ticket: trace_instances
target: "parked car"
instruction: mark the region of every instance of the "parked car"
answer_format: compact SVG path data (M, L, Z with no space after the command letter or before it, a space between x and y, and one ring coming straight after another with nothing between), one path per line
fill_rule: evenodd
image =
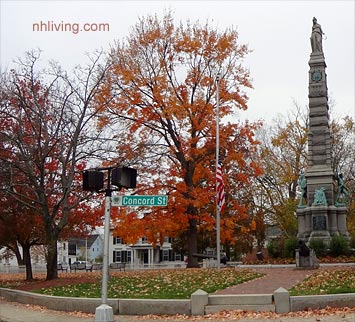
M88 270L92 268L92 264L88 262L84 261L76 261L70 265L70 269L73 270L84 270L84 269Z

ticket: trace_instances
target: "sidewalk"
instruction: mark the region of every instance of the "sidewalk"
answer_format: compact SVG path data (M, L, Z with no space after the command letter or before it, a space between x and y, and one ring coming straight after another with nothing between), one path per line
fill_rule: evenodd
M118 315L114 316L115 322L163 322L192 321L190 322L201 321L217 322L224 321L255 322L265 322L269 321L280 322L301 322L305 321L310 322L355 322L355 313L349 313L339 312L333 315L312 314L311 312L306 313L307 316L297 316L297 313L291 313L287 315L281 315L269 313L264 316L257 313L246 313L238 312L234 314L230 313L215 316L195 317L191 317L181 316L180 318L175 316L171 317L145 316L126 316ZM0 322L94 322L94 315L89 315L85 317L80 317L72 313L52 311L37 307L36 308L11 302L0 300Z

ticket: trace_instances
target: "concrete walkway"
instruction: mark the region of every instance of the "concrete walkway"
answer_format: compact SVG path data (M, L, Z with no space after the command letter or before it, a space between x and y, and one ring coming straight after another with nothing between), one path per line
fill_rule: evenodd
M215 293L220 295L231 294L272 294L277 288L282 287L288 289L302 281L309 276L317 271L313 269L296 269L296 267L285 266L280 268L279 267L273 268L259 268L255 267L251 269L258 273L265 274L263 277L256 279L234 286L219 291ZM249 270L251 268L245 268Z

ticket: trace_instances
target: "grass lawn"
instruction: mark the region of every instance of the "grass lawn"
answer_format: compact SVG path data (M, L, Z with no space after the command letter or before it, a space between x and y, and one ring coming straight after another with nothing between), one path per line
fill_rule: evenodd
M224 268L220 270L212 269L161 270L139 271L117 272L111 275L108 287L108 298L117 298L182 299L189 298L196 290L201 289L209 293L253 279L263 275L247 270L240 270L233 268ZM33 284L31 290L42 294L58 296L76 297L101 298L101 278L100 274L94 273L63 273L59 279L62 277L74 276L63 285L54 287L44 287L39 289ZM20 283L15 281L3 283L0 278L0 287L17 288L21 289ZM84 279L91 276L91 280Z
M290 295L313 295L330 294L351 293L355 293L355 268L347 268L349 269L333 270L326 270L318 271L313 274L306 279L289 290Z
M191 294L200 288L209 293L248 281L263 276L247 269L224 268L219 271L215 269L192 269L170 270L160 270L117 272L112 273L108 287L108 297L113 298L183 299L190 298ZM59 296L101 298L101 272L88 272L66 273L59 273L59 278L51 281L45 281L45 274L35 274L35 280L31 282L24 281L24 274L0 274L0 287L11 288L35 292L43 294ZM316 270L312 275L289 290L290 295L313 295L347 293L355 293L355 268L333 268Z

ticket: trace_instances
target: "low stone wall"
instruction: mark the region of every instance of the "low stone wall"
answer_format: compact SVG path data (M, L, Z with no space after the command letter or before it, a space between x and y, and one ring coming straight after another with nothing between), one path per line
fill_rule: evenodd
M231 299L228 300L228 296L221 296L211 295L201 290L199 290L191 295L191 299L182 300L146 299L108 299L107 304L112 307L113 314L132 315L146 315L150 314L165 315L185 314L186 315L205 315L207 306L212 313L211 305L231 305ZM318 308L333 307L355 307L355 294L353 293L330 295L304 296L289 296L289 292L282 288L280 288L272 294L262 296L270 298L275 311L279 313L286 313L292 311L301 311L310 308L314 309ZM79 311L87 313L95 313L96 308L101 304L101 299L60 297L54 296L50 296L17 290L0 288L0 296L8 300L25 304L39 305L58 311ZM241 295L242 299L236 299L247 305L254 306L260 311L261 305L254 305L260 300L260 295ZM234 294L233 299L239 296ZM226 299L224 304L222 299ZM232 305L229 309L233 310Z
M180 314L191 315L191 303L190 299L183 300L165 299L118 299L119 307L119 314L126 315L147 315L151 314L162 315L173 315Z
M101 299L97 298L75 298L52 296L17 290L13 290L4 288L0 288L0 296L10 301L26 304L43 306L53 310L71 312L75 311L79 311L87 313L95 313L96 308L101 304ZM118 299L109 299L107 304L111 306L114 314L118 314Z
M342 294L322 295L297 296L290 296L290 311L301 311L309 308L313 309L329 307L339 308L344 307L355 307L355 293L346 293Z

